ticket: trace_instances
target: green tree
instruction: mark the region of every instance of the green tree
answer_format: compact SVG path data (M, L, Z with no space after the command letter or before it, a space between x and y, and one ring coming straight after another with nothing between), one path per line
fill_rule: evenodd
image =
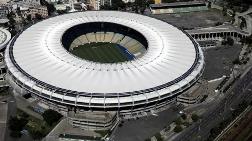
M187 115L186 114L182 114L181 117L184 121L185 120L187 119Z
M177 118L175 121L176 125L181 125L182 123L182 122L181 118Z
M157 140L158 141L163 141L163 139L160 133L156 133L155 136Z
M15 116L16 117L10 117L9 122L9 129L15 131L22 131L24 127L28 122L29 121L25 118L19 118Z
M199 120L199 116L197 114L193 113L191 117L191 119L195 122Z
M178 133L182 131L184 129L180 126L182 125L178 125L174 128L174 132Z
M45 111L42 115L47 124L51 126L52 124L59 121L59 119L63 116L61 114L56 111L49 109Z
M231 37L227 37L227 43L229 46L233 46L234 45L234 41Z

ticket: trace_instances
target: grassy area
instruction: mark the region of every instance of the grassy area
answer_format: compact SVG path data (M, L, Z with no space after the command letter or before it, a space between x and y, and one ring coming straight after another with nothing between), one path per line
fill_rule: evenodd
M9 94L8 89L8 87L3 87L1 88L0 89L0 96L4 96Z
M71 51L70 52L75 55L81 58L96 62L106 63L123 62L128 60L127 58L118 47L115 46L118 44L110 43L106 43L100 42L98 43L93 43L81 45L80 46L75 48Z
M54 128L55 124L51 126L47 125L45 121L41 120L29 115L22 111L18 109L17 112L17 117L23 117L29 120L28 121L28 122L24 128L24 129L28 130L29 134L34 138L32 139L40 139L44 137Z
M109 133L109 131L107 130L95 130L95 132L99 134L103 137Z

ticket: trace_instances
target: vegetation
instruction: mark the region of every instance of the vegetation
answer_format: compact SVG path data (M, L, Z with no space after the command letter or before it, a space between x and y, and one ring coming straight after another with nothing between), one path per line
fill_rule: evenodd
M199 116L197 114L193 113L191 117L194 122L195 122L199 120Z
M177 118L175 121L176 126L177 125L181 125L182 123L182 122L181 118Z
M11 11L11 12L7 14L7 18L9 19L9 23L8 28L10 29L8 29L10 32L12 36L12 37L16 35L17 32L15 28L16 21L14 20L15 14L15 13Z
M238 106L238 108L232 111L232 117L222 121L219 125L215 127L210 130L210 134L207 140L207 141L211 141L215 139L227 125L228 125L238 116L247 108L248 104L246 101L241 102Z
M162 138L160 133L156 133L154 136L156 137L157 141L163 141L163 138Z
M16 117L10 117L8 124L9 126L10 131L11 129L10 136L15 137L21 137L21 132L24 128L25 126L28 122L28 120L24 117L20 117L14 116Z
M181 125L177 125L174 129L174 132L178 133L182 131L183 129Z
M121 49L117 47L117 44L111 43L105 43L99 42L101 43L95 43L85 44L75 48L71 51L73 54L81 58L83 58L92 61L104 63L123 62L128 60L127 56L126 55Z
M9 94L8 89L10 87L3 87L1 88L0 89L0 96L4 96Z
M237 58L231 62L235 65L241 65L242 64L239 58Z
M187 115L186 114L182 114L181 117L184 121L185 120L187 119Z
M40 2L42 6L46 6L48 11L48 15L51 16L53 12L57 11L56 10L56 9L52 3L49 3L45 0L40 0Z
M112 0L112 5L107 5L101 6L101 9L108 10L122 10L131 9L131 11L135 11L137 13L143 13L146 8L147 6L148 8L149 4L153 4L154 2L154 0L135 0L135 2L131 3L132 2L125 3L121 0Z
M191 124L187 121L183 123L184 126L189 127Z
M242 45L243 44L252 44L252 36L247 37L243 38L241 40Z
M172 128L170 127L172 126L168 125L164 127L164 131L166 132L170 130Z
M228 37L222 41L222 45L226 45L233 46L234 44L234 40L230 37Z
M241 12L246 11L249 7L249 5L252 5L252 1L250 0L224 0L226 3L226 7L232 9L232 10Z
M110 134L110 131L108 130L95 130L95 132L99 134L103 137L107 135L108 134Z
M58 122L62 116L61 114L56 111L49 109L45 111L42 115L45 121L48 125L52 126L54 122L55 123Z
M29 134L34 140L41 139L47 135L51 130L54 126L49 126L46 122L29 115L24 112L20 110L17 110L17 116L13 117L10 118L10 119L8 124L10 131L11 129L10 136L15 137L21 137L22 134L21 133L22 130L26 130L30 133Z

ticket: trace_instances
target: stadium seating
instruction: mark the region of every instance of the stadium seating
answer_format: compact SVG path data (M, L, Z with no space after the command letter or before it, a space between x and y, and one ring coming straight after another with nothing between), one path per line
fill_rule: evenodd
M126 46L124 45L126 44L132 40L133 40L133 39L127 36L125 36L120 42L119 44L122 46Z
M87 33L86 36L90 43L91 42L97 42L95 35L95 33L91 32L93 33Z
M73 41L70 46L70 50L73 50L74 48L87 43L94 42L107 42L119 44L121 48L123 48L127 50L127 52L135 57L138 57L142 55L146 50L146 49L143 44L142 45L139 41L132 38L128 36L126 36L122 34L111 32L91 32L80 36Z
M101 32L97 32L95 33L96 41L97 42L101 42Z
M116 33L111 41L113 43L119 43L124 37L124 35L117 33Z
M129 48L132 46L136 45L136 44L139 42L134 39L131 39L130 41L125 44L124 43L124 47Z
M104 42L105 37L105 33L103 32L99 33L101 34L100 37L102 42Z
M114 37L114 33L112 32L107 32L105 33L104 42L111 42L112 38Z
M82 42L82 44L90 43L89 42L87 38L86 35L82 35L77 38Z

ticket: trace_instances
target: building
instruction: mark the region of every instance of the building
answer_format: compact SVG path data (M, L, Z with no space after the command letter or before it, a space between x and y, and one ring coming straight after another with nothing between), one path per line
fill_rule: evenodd
M88 5L92 7L96 10L100 10L100 6L105 5L111 5L112 4L111 0L89 0L87 3Z
M166 3L152 4L150 5L150 9L153 15L154 14L160 14L167 13L171 14L176 13L181 13L190 12L201 11L208 10L206 3L202 2L194 1L190 1L188 2L182 2Z
M125 3L132 2L132 3L136 1L134 0L121 0Z
M5 80L6 71L6 67L4 61L4 56L2 51L0 54L0 87L3 87L8 86L8 82L7 84ZM0 29L0 50L3 50L7 45L11 39L11 34L8 30L1 28Z
M29 13L33 19L34 18L36 17L36 14L41 15L42 18L44 18L48 17L48 12L47 7L43 6L37 6L33 7L29 7Z
M159 4L163 1L160 0L155 0L155 4Z
M36 6L41 5L40 0L23 0L23 3L29 5Z
M0 18L6 17L9 12L8 7L4 6L0 6Z
M202 99L204 94L206 95L207 93L207 91L202 84L198 83L196 84L188 90L186 91L182 94L177 97L177 103L182 104L186 106L194 105L195 104L200 103L201 99Z
M204 66L204 57L201 49L198 44L190 35L167 23L156 19L145 16L132 13L113 11L89 11L85 12L78 12L62 15L45 20L30 27L15 37L9 45L5 52L5 60L8 70L8 79L14 90L21 94L28 92L51 109L57 110L67 117L72 110L77 114L85 114L86 111L105 113L115 113L121 118L133 118L139 115L148 113L164 108L172 102L176 100L176 97L195 84L202 74ZM80 45L98 43L113 43L118 45L119 49L123 48L126 53L133 56L130 60L119 62L104 63L77 57L69 52L74 48ZM109 121L106 123L114 123Z
M11 39L11 33L7 30L3 28L0 28L0 50L1 50L6 47L8 43Z

